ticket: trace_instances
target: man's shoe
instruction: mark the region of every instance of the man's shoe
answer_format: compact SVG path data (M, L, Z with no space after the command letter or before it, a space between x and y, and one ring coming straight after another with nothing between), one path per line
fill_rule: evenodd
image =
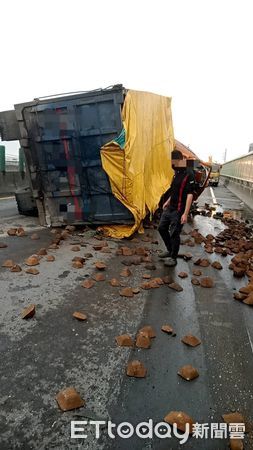
M177 265L177 260L171 257L167 258L166 258L164 262L164 265L168 267L173 267Z
M158 254L158 257L162 259L170 257L170 253L167 251L163 252L162 252Z

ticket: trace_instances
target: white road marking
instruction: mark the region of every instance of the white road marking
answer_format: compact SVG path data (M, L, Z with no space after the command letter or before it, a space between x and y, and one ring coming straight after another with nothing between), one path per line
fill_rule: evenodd
M214 188L210 187L211 197L212 195L213 204L217 204L217 201L213 191L213 189Z
M248 336L249 341L251 346L252 354L253 352L253 344L251 338L251 337L247 328L246 329Z
M14 196L10 196L6 197L0 197L0 201L1 200L14 199L16 197Z

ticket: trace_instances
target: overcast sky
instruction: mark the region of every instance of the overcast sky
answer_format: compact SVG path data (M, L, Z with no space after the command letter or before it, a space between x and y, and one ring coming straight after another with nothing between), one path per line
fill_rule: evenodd
M222 161L226 147L228 160L248 152L249 143L253 141L253 1L215 0L74 0L70 1L62 0L13 0L0 3L1 46L0 110L11 109L15 103L31 100L35 97L64 92L93 89L121 83L127 88L150 91L172 97L172 107L175 137L191 147L204 160L210 155L216 160ZM7 153L15 153L17 143L6 143Z

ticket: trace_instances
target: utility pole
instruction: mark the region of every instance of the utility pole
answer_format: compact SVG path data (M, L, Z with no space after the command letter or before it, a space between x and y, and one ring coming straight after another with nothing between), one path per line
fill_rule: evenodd
M226 162L227 154L227 148L225 148L224 155L224 159L223 157L224 161L223 160L224 164Z

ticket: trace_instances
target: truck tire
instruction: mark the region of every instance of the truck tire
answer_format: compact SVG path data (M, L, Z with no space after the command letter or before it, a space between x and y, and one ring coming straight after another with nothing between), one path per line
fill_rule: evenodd
M36 205L36 203L32 195L31 189L28 187L19 190L15 192L15 196L19 213L19 214L23 215L32 216L38 216L38 211Z

